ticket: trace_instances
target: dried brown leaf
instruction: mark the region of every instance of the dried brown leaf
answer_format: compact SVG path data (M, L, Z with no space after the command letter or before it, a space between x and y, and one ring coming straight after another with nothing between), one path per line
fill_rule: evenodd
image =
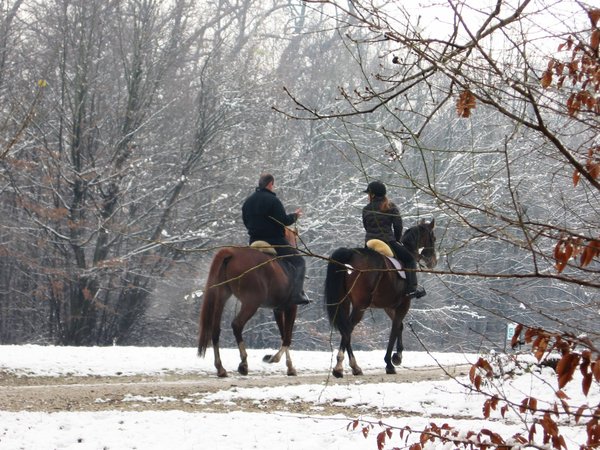
M514 335L513 336L511 340L511 347L513 348L517 346L520 341L520 336L523 328L523 324L518 324L515 329Z
M536 398L532 397L525 397L522 401L519 407L519 411L523 414L529 411L533 412L537 411L537 409L538 403Z
M541 80L540 80L542 88L548 88L552 83L553 76L551 70L546 70L543 74Z
M592 362L592 366L591 370L594 376L594 380L595 378L596 382L600 382L600 358L599 356L593 364Z
M558 364L556 369L558 380L559 389L561 389L572 380L573 375L578 365L579 361L579 355L572 353L566 352L562 357Z
M578 112L580 108L580 105L578 101L575 93L572 93L569 97L566 104L569 116L575 116Z
M575 414L575 422L578 423L582 416L584 412L587 408L587 405L581 405Z
M598 24L599 19L600 21L600 9L591 9L588 11L588 15L591 21L592 27L595 28Z
M473 384L474 384L475 388L479 391L481 386L481 380L482 382L481 376L477 375Z
M591 373L587 373L583 376L582 383L582 391L586 397L588 395L592 382L592 375Z
M384 430L377 435L377 442L378 450L383 450L383 449L385 446L386 438L386 434Z
M470 117L471 111L473 109L476 107L476 98L469 90L465 90L460 93L457 102L457 106L456 106L459 117L466 118Z
M570 398L563 390L559 390L554 394L560 399L570 399Z
M533 442L535 434L536 434L536 422L532 423L531 427L530 427L528 436L529 442Z
M557 244L554 249L555 267L560 274L566 266L573 253L574 248L572 243L568 240L562 239Z
M540 335L535 341L532 347L533 352L534 350L534 355L538 361L539 363L543 357L547 347L548 343L548 337L546 336L542 336Z
M488 419L490 416L491 409L491 405L489 400L487 400L484 402L483 411L483 415L485 419Z
M600 255L600 242L594 240L589 242L587 246L584 249L581 255L580 262L581 267L586 267L592 262L594 258Z

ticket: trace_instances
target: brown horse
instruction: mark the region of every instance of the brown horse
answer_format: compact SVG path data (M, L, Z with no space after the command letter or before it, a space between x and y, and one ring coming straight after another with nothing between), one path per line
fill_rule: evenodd
M360 321L368 308L383 308L392 321L392 325L385 357L386 373L391 374L396 373L394 365L401 364L403 347L402 341L403 321L410 307L411 299L405 295L406 281L398 275L397 270L389 259L376 251L366 248L339 248L333 252L328 264L325 285L325 301L330 323L341 333L341 341L337 357L337 363L333 370L333 375L339 378L343 377L343 363L345 350L347 351L350 366L354 375L362 375L362 371L356 361L351 345L351 335L354 328ZM423 220L418 225L407 230L400 241L415 257L418 262L423 261L428 268L433 268L438 263L435 249L434 220L429 223ZM397 352L392 356L395 344Z
M199 322L199 333L198 354L203 357L211 340L214 352L214 363L219 377L226 377L227 373L222 364L219 351L220 323L225 304L233 294L241 303L240 309L231 324L238 347L241 360L237 371L244 376L248 374L247 354L242 334L245 325L260 307L272 308L282 341L279 351L275 355L263 357L264 362L277 363L285 353L288 375L296 375L296 371L292 363L289 352L297 309L297 305L290 305L288 301L291 293L289 280L280 257L249 247L229 247L219 250L213 259L206 284ZM286 233L289 242L293 237Z

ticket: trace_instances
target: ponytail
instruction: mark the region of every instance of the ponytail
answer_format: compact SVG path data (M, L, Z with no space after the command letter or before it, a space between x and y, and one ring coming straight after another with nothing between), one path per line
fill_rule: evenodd
M380 205L380 210L381 212L385 212L389 210L390 208L390 203L389 199L385 196L383 196L383 200Z

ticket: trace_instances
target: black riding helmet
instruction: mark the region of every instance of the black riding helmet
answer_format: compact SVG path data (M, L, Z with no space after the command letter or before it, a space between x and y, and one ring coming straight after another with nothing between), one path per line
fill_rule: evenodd
M386 187L384 183L380 181L373 181L368 184L367 188L362 192L370 194L377 197L384 197L386 194Z

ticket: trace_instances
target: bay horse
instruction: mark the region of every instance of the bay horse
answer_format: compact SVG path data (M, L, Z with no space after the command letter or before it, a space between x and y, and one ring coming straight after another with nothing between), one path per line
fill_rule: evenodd
M247 354L242 334L245 325L254 315L260 307L273 308L275 318L281 338L281 347L275 355L267 355L262 359L267 363L278 363L282 355L286 355L287 375L294 376L296 372L291 359L289 351L298 306L288 303L291 291L290 280L281 260L286 257L264 252L272 248L266 243L261 243L268 248L260 250L252 247L228 247L220 249L213 258L206 283L199 321L198 355L203 357L211 341L214 353L214 363L218 377L227 377L227 372L222 365L219 346L219 340L221 329L220 324L225 304L233 294L240 302L240 309L231 324L238 347L241 361L237 371L244 376L248 374ZM294 232L286 227L286 237L291 246L297 246Z
M354 329L369 308L383 308L392 322L385 358L387 375L396 373L395 367L401 363L403 347L402 341L403 321L411 306L411 299L405 295L407 284L389 258L370 248L339 248L332 253L328 263L325 284L325 301L330 324L340 332L341 340L337 356L337 363L332 372L335 377L339 378L343 377L343 368L344 352L348 353L349 364L354 375L362 375L362 370L358 365L351 346L351 336ZM422 221L405 232L401 239L402 244L411 252L419 263L424 262L426 266L431 269L437 264L437 256L435 251L434 218L430 222ZM396 344L396 352L392 357L392 352Z

